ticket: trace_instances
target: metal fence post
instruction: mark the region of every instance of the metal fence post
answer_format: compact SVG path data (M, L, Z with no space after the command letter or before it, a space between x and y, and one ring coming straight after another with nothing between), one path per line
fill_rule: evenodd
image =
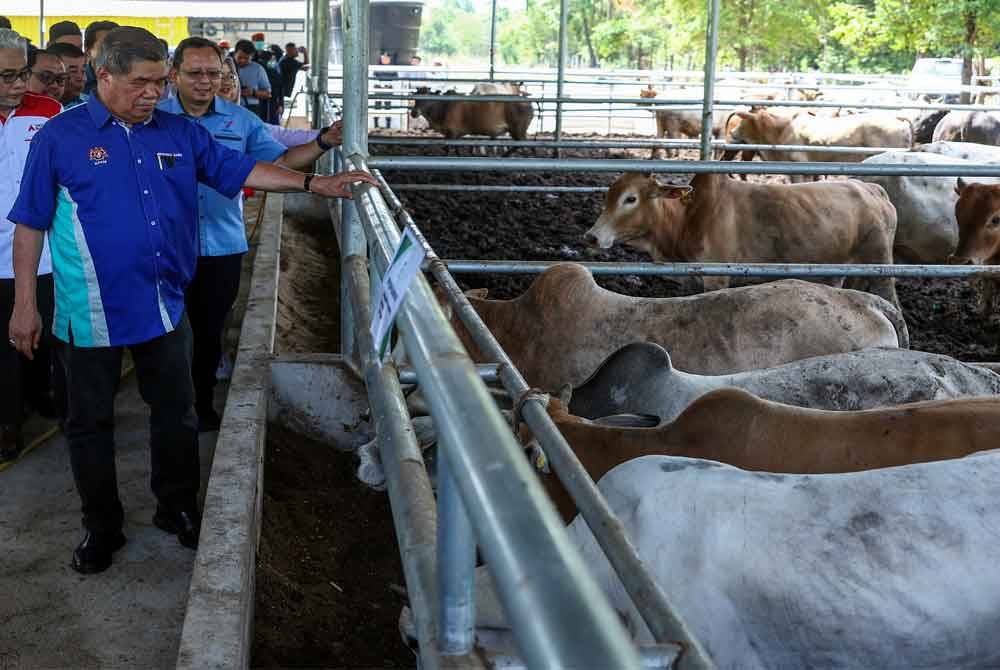
M494 82L495 76L495 63L496 41L497 15L497 0L492 0L491 5L491 21L490 44L490 59L489 80Z
M706 50L704 76L704 91L700 156L700 160L709 160L712 155L711 145L714 114L714 93L718 38L720 0L708 0L708 16L706 40Z
M312 0L314 7L312 18L313 42L312 61L310 66L313 78L313 94L312 127L318 128L323 126L324 103L328 90L329 66L330 26L330 0Z
M342 4L344 51L343 71L344 107L344 122L343 145L345 157L349 159L354 156L366 157L368 153L367 133L369 32L369 0L348 0Z
M559 39L557 85L557 97L556 114L555 137L556 141L561 140L562 130L562 118L566 62L568 47L568 34L567 30L568 10L568 0L560 0L560 16ZM554 155L558 158L561 154L557 148Z
M439 451L438 468L438 527L437 531L439 599L439 648L442 655L465 655L471 651L474 638L475 616L474 587L476 553L474 532L462 502L448 454L456 449L460 449L462 445L453 445Z

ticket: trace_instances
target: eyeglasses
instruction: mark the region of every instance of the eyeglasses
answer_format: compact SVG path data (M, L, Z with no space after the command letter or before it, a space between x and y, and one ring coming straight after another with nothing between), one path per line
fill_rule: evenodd
M33 74L43 85L47 86L56 83L63 86L68 80L68 74L57 74L45 71L32 72Z
M218 81L222 78L222 74L221 70L181 70L181 73L186 77L193 80L197 80L205 78L211 81Z
M8 85L13 84L17 79L25 82L29 79L32 73L30 68L27 67L20 70L5 70L0 73L0 81Z

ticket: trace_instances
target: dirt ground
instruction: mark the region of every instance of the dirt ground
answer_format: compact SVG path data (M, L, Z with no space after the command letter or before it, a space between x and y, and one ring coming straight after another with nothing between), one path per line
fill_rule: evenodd
M354 456L274 425L269 426L265 462L263 516L257 578L253 668L413 668L414 656L401 641L397 620L405 598L401 594L404 584L387 495L366 488L356 480ZM332 228L323 229L286 219L283 234L278 319L278 349L285 352L333 352L339 348L337 314L339 278L335 270L338 252Z
M595 250L583 243L582 234L594 223L602 208L604 194L474 193L399 191L399 195L436 252L444 258L459 259L594 261L650 261L647 255L618 246L608 250ZM934 280L906 279L898 281L898 291L910 332L912 348L974 361L999 360L1000 322L984 319L974 310L975 294L968 281L953 279ZM607 186L619 175L606 173L431 173L415 175L385 170L389 183L436 183ZM598 284L626 295L671 296L690 294L701 290L695 280L624 276L598 279ZM508 298L519 294L531 283L531 276L465 276L457 277L464 288L486 287L494 298ZM566 150L566 157L649 158L649 150ZM399 155L414 151L412 147L372 146L372 154ZM691 175L660 176L663 181L684 181ZM750 177L779 183L786 178L780 176ZM681 152L681 158L693 159L698 155L693 149ZM428 155L443 155L443 150L420 148ZM469 155L472 149L462 148L459 155Z

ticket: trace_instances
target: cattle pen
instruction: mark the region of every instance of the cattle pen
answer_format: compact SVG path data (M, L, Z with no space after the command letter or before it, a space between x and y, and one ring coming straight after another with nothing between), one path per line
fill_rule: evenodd
M373 441L381 464L405 583L398 631L422 670L560 667L701 670L718 667L671 592L663 587L626 528L547 410L552 389L535 389L477 312L457 278L531 278L568 259L597 277L633 283L651 278L815 278L1000 279L1000 265L653 262L629 254L602 261L555 241L527 258L486 258L491 236L459 255L442 250L427 229L434 219L479 197L569 200L603 197L608 175L636 171L658 175L788 175L1000 178L1000 161L981 165L780 161L726 162L711 159L715 151L814 151L821 154L883 154L885 147L747 143L712 139L713 112L752 105L924 112L948 110L1000 111L996 105L817 101L789 100L795 89L856 90L846 80L905 91L905 83L859 75L795 77L753 72L740 91L780 89L786 99L760 100L726 94L738 85L716 82L719 0L707 0L706 70L612 75L568 72L567 63L568 0L560 0L559 68L533 80L532 71L498 67L495 62L497 0L493 0L489 69L452 69L459 77L421 79L418 68L408 82L443 85L515 80L541 86L535 129L551 136L525 140L459 139L369 134L369 114L405 111L412 100L467 101L467 95L370 92L369 52L370 0L342 0L342 72L331 71L331 0L306 0L306 25L313 67L305 83L313 127L344 121L343 144L323 157L315 170L326 175L354 168L376 175L380 186L356 185L351 200L324 201L307 195L269 197L261 209L258 250L232 379L205 494L204 525L184 604L175 657L162 663L183 670L255 667L253 651L269 431L280 425L352 454ZM336 258L327 258L340 281L333 287L339 350L292 354L277 347L281 281L299 259L282 251L282 221L293 213L335 235ZM546 463L566 488L653 640L638 645L568 534L520 441L521 424L532 432ZM407 357L382 356L371 329L384 278L406 234L420 243L425 259L394 320L392 333ZM612 114L647 119L658 110L695 109L701 115L701 139L567 138L572 119L612 127ZM436 430L436 451L428 451L410 412L414 394L423 397ZM549 150L553 157L513 158L437 155L434 151L478 152L502 148ZM651 81L665 91L698 85L703 97L635 98L629 90ZM698 160L638 160L632 151L698 149ZM476 364L455 330L459 323L489 363ZM488 206L467 215L474 229L494 225ZM1 643L0 670L18 670ZM970 85L962 92L995 94L1000 88ZM417 214L408 196L431 198ZM512 95L485 95L476 100L510 102ZM594 158L597 152L625 151L623 158ZM502 412L495 398L501 389L511 412ZM583 182L552 183L561 176L582 176ZM510 217L538 215L511 205ZM976 360L1000 372L1000 363ZM392 104L370 110L373 100Z

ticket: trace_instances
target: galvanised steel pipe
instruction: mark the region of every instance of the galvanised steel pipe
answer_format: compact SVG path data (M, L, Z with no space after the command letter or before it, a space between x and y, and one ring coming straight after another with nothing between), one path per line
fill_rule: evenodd
M389 146L416 146L505 147L590 149L667 148L700 148L701 142L692 140L632 140L614 141L562 140L558 142L550 140L457 140L430 138L392 138L377 136L370 136L369 144ZM902 148L831 146L754 144L732 143L721 141L712 141L709 147L713 150L729 150L778 151L877 155L894 151L903 152L909 149Z
M376 173L383 191L389 198L389 205L399 216L403 224L419 236L428 253L429 267L478 348L497 364L501 382L512 398L525 398L521 411L524 419L543 448L557 475L568 491L654 637L660 643L674 642L683 645L685 652L678 666L679 670L706 670L714 666L685 623L674 611L667 596L652 577L626 533L623 525L611 510L603 496L548 414L547 403L537 396L531 396L529 386L446 269L423 238L412 219L392 192L381 174Z
M451 184L397 184L392 187L394 191L420 191L443 192L451 191L480 192L517 192L553 194L558 193L600 193L608 191L608 187L525 186L511 185L473 185Z
M490 59L489 72L489 81L495 81L495 66L496 44L497 14L497 0L491 0L491 19L490 42L489 55Z
M477 364L475 368L481 379L488 384L498 383L499 379L496 364ZM410 367L398 369L398 372L400 384L407 385L414 385L419 383L417 373Z
M564 527L541 487L521 449L442 312L426 280L418 274L395 318L415 370L454 470L463 474L457 483L520 650L530 667L566 667L639 668L639 658L623 627L581 559L570 544ZM372 247L374 264L384 272L400 239L399 229L377 188L357 184L353 190ZM366 169L364 160L354 159L355 169Z
M595 275L683 276L784 277L892 277L915 278L1000 278L1000 265L907 265L885 264L812 264L790 263L679 263L627 262L577 262ZM456 274L539 274L557 264L574 261L443 260L449 271Z
M700 141L700 160L707 160L711 158L711 145L714 116L714 97L715 77L718 43L719 17L720 12L719 0L708 0L704 86L704 93L702 107L702 129Z
M480 96L433 94L371 94L371 99L402 100L440 100L467 101L471 98L478 102L495 101L495 102L528 101L540 103L605 105L611 104L640 106L651 110L664 109L685 109L704 104L702 99L655 99L654 103L647 98L589 98L558 96L548 98L540 97L504 95L484 95ZM912 110L1000 111L1000 106L925 103L905 104L839 102L833 101L776 101L749 99L743 100L723 100L713 100L715 106L724 107L745 107L749 106L770 107L846 108L859 109Z
M380 170L529 172L536 171L559 172L627 172L690 174L712 173L731 174L789 174L856 175L946 176L985 177L1000 177L1000 164L976 165L971 166L942 164L936 165L793 162L702 161L606 159L534 159L512 158L494 159L478 158L411 157L378 156L370 158L369 165Z
M343 153L348 159L355 156L368 157L367 137L368 133L368 83L367 79L369 46L369 0L343 0L342 5L342 31L344 43L344 52L343 68L344 79L343 94L345 103L343 110Z
M372 317L367 260L361 256L348 256L343 261L343 281L348 286L353 312L358 316L356 329L361 368L376 431L404 575L419 644L420 666L437 670L442 667L438 653L438 629L434 607L437 600L437 569L436 546L437 521L434 495L420 448L416 441L405 400L391 362L381 367L375 357L372 336L367 326ZM477 668L476 659L469 658L470 667Z
M563 101L565 90L565 80L566 60L568 52L568 32L567 28L568 16L568 0L560 0L560 13L558 55L557 84L557 98L556 115L554 136L557 141L561 139L562 134L563 106ZM557 149L556 155L558 159L559 154Z
M450 461L449 452L464 448L460 443L441 450L441 456L438 461L437 493L438 515L439 522L437 534L439 599L438 603L439 639L440 654L448 656L464 656L472 651L475 635L475 608L474 601L476 548L474 532L464 508Z
M312 90L313 96L312 127L318 128L323 125L323 106L322 101L327 98L328 88L328 71L330 36L330 0L309 0L313 4L312 31L312 44L313 56L310 75L313 86Z

